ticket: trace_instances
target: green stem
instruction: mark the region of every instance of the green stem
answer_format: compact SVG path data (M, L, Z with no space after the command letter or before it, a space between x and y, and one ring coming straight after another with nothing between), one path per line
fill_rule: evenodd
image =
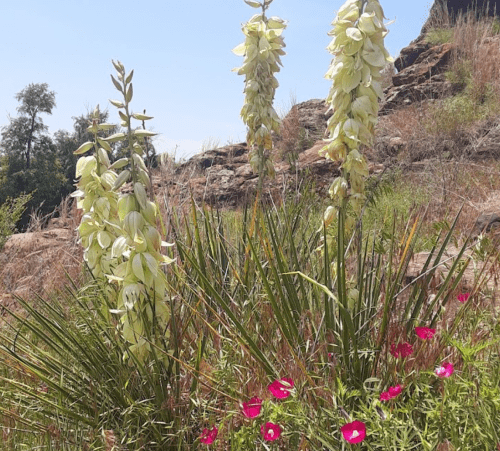
M125 104L125 113L127 117L127 131L128 141L129 159L131 167L132 182L134 183L137 182L137 174L135 169L135 165L133 157L133 141L131 125L131 115L129 111L129 103L127 100L127 86L125 80L125 70L123 73L123 93Z

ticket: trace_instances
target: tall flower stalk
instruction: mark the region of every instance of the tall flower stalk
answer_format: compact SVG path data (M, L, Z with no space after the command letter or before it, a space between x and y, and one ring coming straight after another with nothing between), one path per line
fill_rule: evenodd
M241 112L241 117L248 128L247 137L247 144L250 148L249 159L253 171L259 174L258 192L261 192L263 179L267 175L274 176L274 168L269 156L273 146L271 132L279 132L280 119L273 107L275 92L279 84L274 74L280 70L281 61L280 57L285 55L284 49L285 43L281 35L286 26L285 21L277 17L267 18L265 13L273 0L265 0L261 3L253 0L243 0L250 6L262 9L262 13L254 15L248 22L243 25L242 30L246 37L245 41L233 49L234 54L245 57L242 67L232 69L240 75L245 75L245 102Z
M342 205L344 200L349 200L358 212L365 201L364 185L368 170L367 161L360 151L363 146L369 146L373 143L374 128L377 121L378 101L383 95L381 84L381 71L392 59L384 46L384 38L388 32L383 23L384 15L378 0L347 0L340 9L332 24L334 28L329 34L333 38L327 49L334 57L325 78L332 80L332 86L327 99L330 109L334 112L328 122L327 130L329 134L326 145L321 152L329 159L342 161L340 177L336 178L330 188L330 194L337 205Z
M117 303L117 311L121 313L122 331L124 337L131 345L130 350L137 356L144 359L151 350L151 342L164 339L168 334L168 325L170 313L166 298L167 280L161 265L170 264L173 260L161 253L161 247L166 245L156 228L159 217L159 210L156 204L148 199L147 189L151 189L151 183L144 160L145 151L143 145L144 139L156 135L153 132L139 128L133 129L131 124L133 119L142 122L153 118L136 112L132 114L130 105L133 96L132 71L127 75L124 66L119 62L113 62L118 77L111 77L116 89L123 95L123 100L110 101L119 111L122 126L126 128L126 132L107 137L107 141L125 140L128 144L127 149L128 157L118 160L117 165L125 167L115 181L114 188L118 189L124 184L131 181L133 192L121 195L118 205L118 213L121 223L121 235L113 242L112 255L123 260L117 267L110 279L118 282L120 287Z
M364 339L362 330L354 326L364 311L371 311L362 299L363 289L363 273L358 274L356 283L348 277L346 267L346 238L355 220L347 214L350 205L358 213L365 202L365 179L368 175L368 165L361 148L372 145L378 110L378 101L383 95L381 85L381 71L391 58L384 46L384 40L387 30L383 24L384 14L378 0L346 0L332 23L333 29L329 34L333 38L327 49L334 57L325 78L332 79L332 86L327 99L332 115L328 122L327 129L329 136L324 147L320 152L327 158L341 162L341 175L334 180L329 191L334 203L325 213L323 221L326 228L332 221L336 208L338 212L336 262L332 265L337 297L332 294L331 303L325 305L326 326L337 336L336 345L331 349L341 354L345 365L357 384L362 383L367 367L362 363L358 351ZM356 260L361 269L364 259L360 248Z
M171 259L161 253L161 247L166 245L156 228L159 217L159 210L156 204L148 199L147 191L151 186L147 168L144 162L144 140L156 134L143 128L132 128L132 120L143 122L153 118L144 114L132 113L130 104L133 98L132 71L127 75L121 62L113 62L118 77L111 76L114 86L123 95L123 100L110 100L118 110L122 126L127 130L103 139L98 137L98 132L115 126L108 124L98 124L99 109L94 112L89 130L94 134L95 140L82 145L75 153L80 155L94 148L94 155L80 158L77 164L78 190L73 194L78 200L78 207L84 211L79 230L84 248L84 256L94 276L108 282L105 286L112 305L111 313L120 314L122 335L130 345L130 351L143 360L151 350L151 344L167 336L170 313L166 297L167 281L161 265L172 263ZM111 151L110 142L125 141L128 155L111 164L107 152ZM132 193L124 193L119 190L126 182L131 182Z

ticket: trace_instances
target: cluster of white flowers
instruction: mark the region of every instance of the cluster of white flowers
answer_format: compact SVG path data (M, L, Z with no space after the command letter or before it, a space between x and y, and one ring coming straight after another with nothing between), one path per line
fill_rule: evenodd
M281 61L279 57L285 54L284 50L285 44L281 35L286 26L285 21L277 17L266 18L265 11L273 0L267 0L262 3L249 0L244 1L254 8L262 8L262 14L256 14L248 22L243 25L242 30L246 37L245 42L232 49L237 56L244 56L244 62L241 67L234 69L239 75L245 75L245 102L240 114L244 122L248 126L247 143L250 148L250 164L255 172L263 171L268 174L274 174L272 162L264 156L264 151L272 149L271 131L279 132L280 119L273 107L275 92L279 84L274 74L280 70Z
M160 252L162 246L166 246L156 228L159 212L157 205L148 199L146 189L150 187L149 175L143 158L144 152L142 141L155 133L140 129L131 130L131 119L144 121L152 118L141 114L131 114L129 108L133 93L132 83L133 71L126 76L124 66L119 62L113 62L119 79L111 78L115 86L123 95L124 101L110 101L119 111L122 126L127 128L127 133L121 132L104 139L96 137L96 153L92 156L79 158L76 175L81 177L78 184L79 190L73 194L78 199L78 206L85 211L79 229L85 251L85 258L94 275L117 284L116 308L111 311L121 315L123 337L131 344L130 349L137 357L144 358L151 349L150 342L159 334L165 336L170 315L166 299L167 279L160 265L172 263L171 259ZM111 150L109 142L128 141L129 156L118 160L111 166L106 152ZM117 192L121 186L131 180L133 192L126 194ZM95 143L86 143L74 153L85 153L93 147ZM88 129L96 132L110 126L106 124L94 124ZM120 174L115 173L116 169L121 169Z
M360 150L363 145L371 146L378 112L378 99L382 97L381 78L381 71L392 59L384 46L384 40L387 30L383 22L384 14L378 0L347 0L341 8L332 24L334 28L329 34L333 38L327 49L335 56L325 77L333 81L327 100L333 113L328 122L329 139L321 152L328 158L335 160L342 160L342 176L335 180L330 189L330 194L337 203L348 197L354 206L359 208L364 203L364 180L368 173L368 165Z
M93 155L80 157L76 165L76 177L79 178L76 191L71 194L77 199L77 208L84 210L78 230L84 249L84 259L96 280L106 280L104 275L112 273L118 262L111 252L111 246L117 237L119 228L118 213L118 192L113 189L117 176L108 154L111 150L109 143L103 139L98 137L98 132L111 129L115 125L99 123L99 107L97 106L91 116L91 122L88 129L94 136L94 142L85 142L73 154L83 154L93 149ZM106 290L111 294L110 286L106 286Z

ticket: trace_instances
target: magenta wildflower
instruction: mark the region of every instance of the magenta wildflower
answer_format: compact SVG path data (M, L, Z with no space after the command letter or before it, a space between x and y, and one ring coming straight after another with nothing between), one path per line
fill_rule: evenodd
M354 444L359 443L363 441L366 435L366 427L364 423L360 421L356 421L346 424L340 428L344 438L348 443Z
M391 399L397 397L400 393L401 395L402 389L403 388L399 383L398 385L389 387L389 388L388 392L391 398Z
M272 441L277 440L280 436L282 431L280 426L276 424L270 422L266 422L266 424L261 426L261 433L266 441Z
M200 437L200 442L204 444L212 444L215 440L217 436L218 432L218 430L216 426L212 426L214 427L210 430L206 428L205 427Z
M290 389L294 387L294 381L290 378L282 378L275 381L268 386L268 388L275 397L280 399L287 398L290 394Z
M402 386L398 384L399 385L389 387L388 391L380 393L380 401L388 401L398 396L402 391Z
M380 395L380 401L388 401L392 398L391 397L388 391L384 392L383 391Z
M399 358L400 357L404 358L412 354L413 353L413 349L412 345L407 342L403 342L405 343L401 343L396 346L395 344L391 344L391 353L395 358Z
M469 299L470 295L470 293L462 293L458 295L457 298L459 302L464 303Z
M440 367L436 368L435 373L438 377L442 378L446 378L451 376L452 375L454 371L454 367L452 363L443 363Z
M437 329L433 329L425 327L415 327L415 332L419 338L426 340L427 339L432 339Z
M252 397L247 403L243 403L242 406L242 411L244 416L248 418L254 418L256 417L260 414L262 406L262 401L261 399L257 397Z

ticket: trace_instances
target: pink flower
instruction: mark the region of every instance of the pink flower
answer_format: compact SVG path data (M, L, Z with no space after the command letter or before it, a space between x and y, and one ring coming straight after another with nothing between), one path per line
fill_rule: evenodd
M364 423L360 421L356 421L346 424L340 428L344 438L348 443L354 444L359 443L363 441L366 435L366 428Z
M215 440L217 436L218 432L218 430L216 426L212 426L214 427L210 430L206 428L205 427L200 437L200 442L204 444L212 444Z
M391 399L397 397L400 393L401 395L402 389L403 388L399 383L398 385L389 387L389 388L388 392L391 398Z
M272 441L277 440L280 436L282 431L280 426L276 424L270 422L266 422L266 424L261 426L261 433L266 441Z
M406 342L398 344L396 347L395 344L391 344L391 354L396 358L400 357L404 358L412 354L413 353L413 349L412 345L407 342Z
M442 378L446 378L451 376L454 372L454 368L452 363L443 363L440 367L436 368L435 373L438 377Z
M283 379L276 380L267 387L275 397L280 399L287 398L290 394L290 389L293 388L294 384L293 380L290 378L281 378Z
M258 416L260 414L262 406L262 401L261 399L257 397L252 397L247 403L243 403L242 411L244 416L248 418L254 418Z
M388 391L384 392L383 391L380 395L380 401L388 401L392 398L391 397Z
M462 293L457 296L458 301L462 303L464 303L469 299L470 295L470 293Z
M433 329L425 327L415 327L415 331L418 337L425 340L428 339L432 339L437 329Z
M398 385L389 387L388 391L380 393L380 401L388 401L398 396L402 391L402 386L398 384Z

